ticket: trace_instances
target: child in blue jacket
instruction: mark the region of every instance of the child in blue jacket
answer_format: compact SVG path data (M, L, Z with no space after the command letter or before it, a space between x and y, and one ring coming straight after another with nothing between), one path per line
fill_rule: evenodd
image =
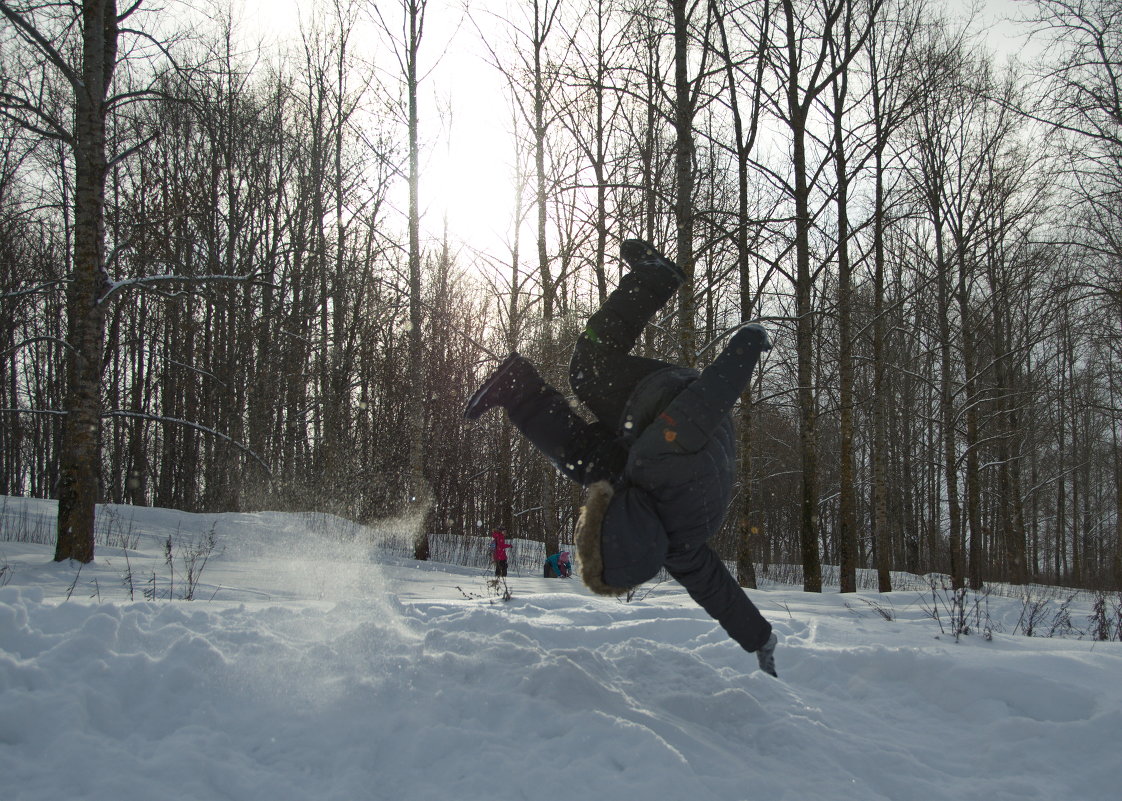
M547 557L543 566L543 577L548 578L556 577L567 578L571 577L571 565L570 554L567 550Z

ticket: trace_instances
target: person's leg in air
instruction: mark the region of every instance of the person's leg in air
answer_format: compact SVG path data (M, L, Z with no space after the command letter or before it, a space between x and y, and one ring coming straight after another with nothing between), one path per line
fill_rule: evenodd
M621 255L630 268L597 312L592 315L576 343L570 365L570 385L577 396L604 425L615 428L620 422L624 408L634 386L649 373L670 366L665 362L630 354L649 321L672 297L685 278L680 269L645 241L630 238L621 244Z

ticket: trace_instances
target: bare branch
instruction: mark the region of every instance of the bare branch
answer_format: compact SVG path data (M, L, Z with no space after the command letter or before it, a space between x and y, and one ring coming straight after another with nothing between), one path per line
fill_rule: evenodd
M119 410L102 413L103 418L118 417L149 420L162 423L170 423L190 428L213 436L227 442L257 462L271 478L272 474L271 467L252 450L226 435L211 428L178 418L142 413L131 412Z

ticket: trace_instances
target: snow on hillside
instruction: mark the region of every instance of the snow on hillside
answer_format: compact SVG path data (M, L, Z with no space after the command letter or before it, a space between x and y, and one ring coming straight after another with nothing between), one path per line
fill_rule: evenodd
M594 597L576 581L510 576L511 600L502 602L481 570L388 557L369 532L342 521L274 513L203 515L127 507L106 507L107 539L91 565L55 564L50 545L21 542L54 512L51 503L11 498L0 501L0 794L4 799L182 799L499 801L607 798L712 801L912 801L947 799L1105 801L1118 796L1117 742L1122 725L1122 643L1013 635L1025 607L1019 600L991 597L974 611L996 633L955 638L940 630L938 598L917 592L808 595L789 587L750 593L779 631L778 680L768 677L671 581L631 604ZM1086 628L1089 602L1070 607L1073 622Z

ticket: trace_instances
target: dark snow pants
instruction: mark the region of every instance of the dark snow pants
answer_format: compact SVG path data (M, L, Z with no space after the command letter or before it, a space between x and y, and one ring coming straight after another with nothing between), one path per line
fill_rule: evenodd
M667 269L650 267L637 269L625 274L599 310L590 317L574 348L569 371L570 383L576 396L604 423L619 432L626 405L636 385L648 375L671 365L663 361L636 356L631 352L649 321L672 297L677 287L677 280Z
M618 285L598 311L592 315L574 348L569 371L570 384L575 394L599 419L590 424L574 411L564 396L546 384L539 391L529 393L507 409L512 423L567 476L584 486L600 480L615 481L624 470L628 453L619 436L624 409L637 383L652 372L670 366L662 361L635 356L630 353L650 319L673 296L678 282L669 271L657 267L633 270L622 277Z

